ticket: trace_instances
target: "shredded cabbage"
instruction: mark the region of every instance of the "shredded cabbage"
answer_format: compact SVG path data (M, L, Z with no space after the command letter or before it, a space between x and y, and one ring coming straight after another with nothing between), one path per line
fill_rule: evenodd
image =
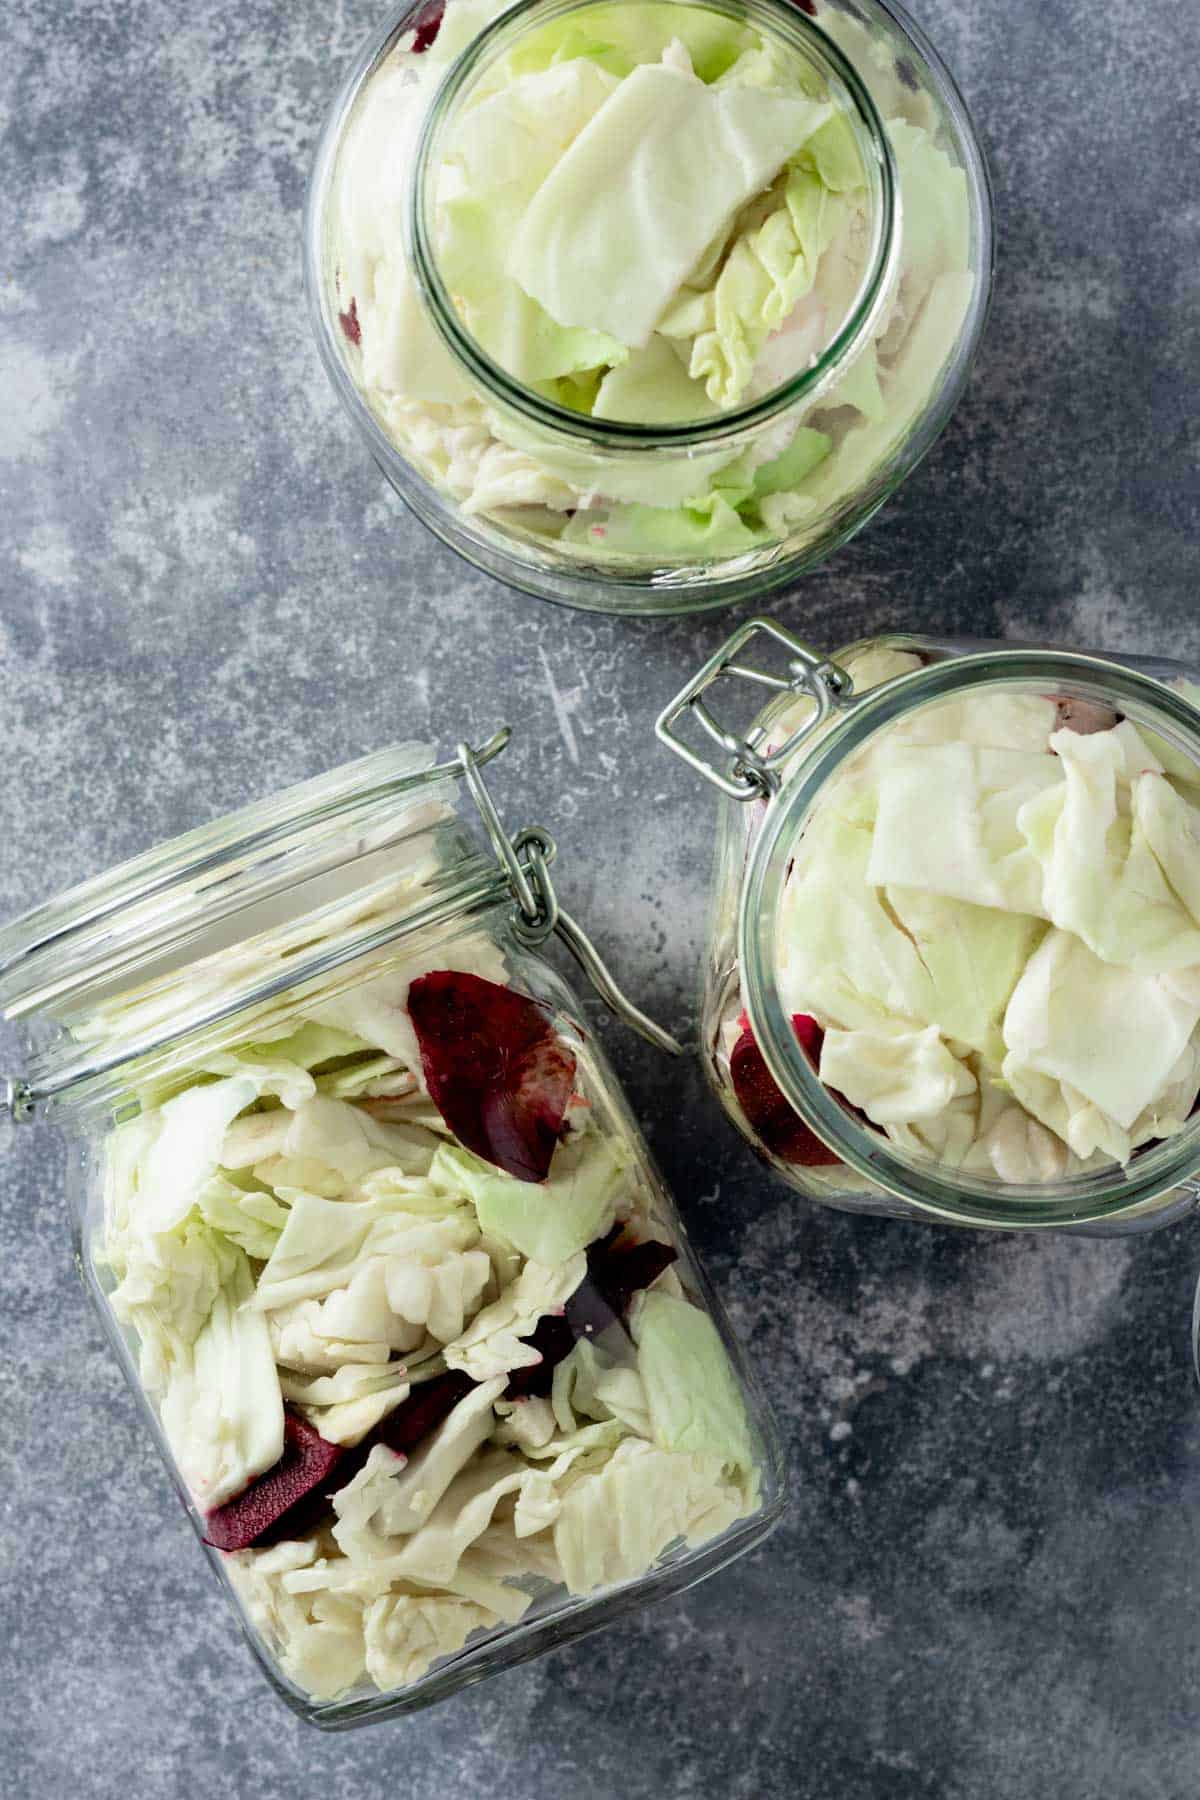
M573 1049L566 1123L544 1183L517 1181L461 1146L427 1091L407 1002L413 978L437 970L503 985L509 970L493 941L477 936L417 958L253 1039L213 1054L187 1087L117 1128L108 1139L102 1259L113 1272L112 1310L137 1340L140 1373L185 1481L202 1509L222 1508L235 1543L224 1564L249 1618L286 1676L316 1700L420 1680L436 1660L458 1653L476 1634L516 1624L547 1586L638 1578L680 1538L694 1543L753 1511L758 1497L742 1466L728 1479L719 1456L660 1459L664 1355L642 1346L657 1370L658 1413L623 1319L590 1341L594 1311L610 1298L591 1287L568 1322L568 1307L587 1277L589 1253L621 1219L641 1238L661 1236L631 1143L591 1092L590 1064ZM730 1459L749 1455L749 1427L725 1365L705 1364L703 1402ZM707 1319L671 1277L679 1331L697 1353L708 1356ZM612 1466L613 1481L588 1503L573 1496ZM596 1547L585 1540L600 1505L606 1510ZM668 1299L665 1275L650 1300Z
M845 768L806 825L779 910L780 982L786 1007L821 1027L819 1078L908 1153L1016 1183L1041 1183L1127 1161L1139 1146L1184 1130L1200 1092L1200 818L1179 765L1168 773L1153 743L1128 720L1049 695L1000 692L935 704L886 728ZM859 690L910 671L908 654L886 651L854 673ZM780 736L806 716L799 706L776 722Z
M582 417L660 426L707 419L766 395L816 364L850 319L863 283L869 239L866 170L855 132L806 64L759 31L695 7L616 4L530 28L467 92L447 130L435 183L431 231L442 277L466 330L510 377ZM372 80L338 159L336 232L340 305L355 310L361 345L348 361L381 422L403 451L471 515L542 536L587 564L669 567L743 557L782 540L805 541L875 477L925 404L960 337L973 294L967 180L902 81L889 83L884 117L899 167L903 231L899 272L875 331L832 387L787 422L821 441L822 455L798 455L734 497L721 477L740 449L678 456L598 450L524 423L465 380L427 316L404 259L405 172L412 169L416 134L450 57L495 15L489 0L449 0L435 44L418 56L400 51Z

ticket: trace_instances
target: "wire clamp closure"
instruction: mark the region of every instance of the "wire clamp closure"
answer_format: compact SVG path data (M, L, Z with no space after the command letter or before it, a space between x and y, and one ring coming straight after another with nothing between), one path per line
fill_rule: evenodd
M662 1052L673 1055L682 1055L682 1045L634 1005L620 988L589 937L560 904L549 870L558 853L554 838L540 826L527 826L509 838L481 774L478 755L467 743L459 743L456 753L465 782L479 813L492 848L507 877L514 900L511 924L519 943L534 949L554 935L564 944L591 985L610 1012ZM507 744L511 732L506 728L499 734Z

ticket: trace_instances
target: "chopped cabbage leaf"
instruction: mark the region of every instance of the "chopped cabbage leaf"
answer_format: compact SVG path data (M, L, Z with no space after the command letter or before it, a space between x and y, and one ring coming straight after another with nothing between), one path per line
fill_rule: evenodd
M978 1085L973 1074L948 1048L933 1024L922 1031L881 1032L826 1030L821 1049L820 1079L879 1125L934 1118L956 1099L975 1092Z
M763 533L748 525L720 493L716 492L685 507L670 508L636 504L610 509L600 517L583 509L575 513L563 533L563 542L592 546L605 555L632 555L667 558L682 557L698 560L740 554L765 541Z
M1168 1084L1200 1020L1200 999L1186 1000L1160 976L1142 975L1100 960L1076 936L1054 929L1035 951L1014 990L1004 1018L1004 1038L1009 1049L1003 1075L1028 1109L1056 1130L1045 1101L1030 1106L1024 1070L1073 1090L1126 1133ZM1098 1143L1086 1143L1081 1129L1059 1132L1078 1155L1089 1156Z
M266 1550L239 1551L224 1558L225 1568L253 1626L276 1651L284 1673L317 1700L332 1700L355 1685L366 1667L361 1598L319 1588L309 1593L291 1593L284 1579L317 1563L318 1549L316 1543L288 1541Z
M587 1260L581 1251L553 1268L528 1260L517 1279L492 1303L479 1312L469 1327L444 1349L447 1367L460 1369L479 1382L500 1374L535 1365L542 1359L538 1350L524 1341L545 1314L560 1310L583 1280Z
M266 1321L248 1306L255 1284L245 1252L219 1240L202 1226L187 1233L189 1258L207 1255L221 1266L221 1278L203 1323L189 1345L174 1336L159 1314L171 1311L170 1272L152 1301L129 1308L128 1315L144 1345L161 1333L165 1378L158 1401L162 1426L183 1477L200 1506L206 1510L223 1504L281 1458L283 1447L283 1405Z
M459 1147L442 1147L431 1165L430 1178L473 1201L482 1232L513 1245L526 1259L549 1266L563 1263L610 1229L623 1179L624 1163L614 1142L588 1132L560 1145L555 1151L548 1179L540 1183L515 1180Z
M1196 894L1195 843L1188 814L1200 819L1171 789L1155 758L1132 724L1126 721L1110 730L1086 735L1063 729L1050 739L1065 779L1020 813L1020 828L1043 876L1043 910L1056 925L1079 936L1101 959L1147 974L1200 964L1200 927L1166 873L1147 832L1146 823L1174 871Z
M734 88L712 89L665 63L637 67L612 93L541 185L525 213L513 244L508 268L523 289L562 325L604 332L633 348L647 343L660 315L725 222L753 195L769 185L781 166L830 117L830 106L800 96Z
M594 417L650 424L667 424L706 418L718 409L700 382L694 380L667 338L655 333L644 346L632 351L615 367L609 369L600 382L591 411Z
M638 1354L638 1369L647 1399L655 1442L666 1450L706 1453L732 1470L749 1470L753 1460L748 1420L738 1384L716 1326L706 1311L671 1295L651 1289L638 1297L631 1314L631 1327Z
M220 1175L205 1184L197 1197L197 1209L203 1220L256 1260L266 1261L271 1255L288 1218L288 1209L272 1194L260 1190L240 1188Z
M307 1327L318 1338L413 1349L426 1333L457 1339L491 1276L491 1259L479 1247L479 1230L471 1207L446 1200L442 1217L407 1212L404 1196L341 1203L298 1191L292 1193L288 1222L259 1279L254 1305L265 1312L315 1298L324 1300L319 1312L308 1316Z
M1043 912L1042 871L1020 828L1019 815L1026 802L1063 783L1063 768L1058 757L954 742L925 746L893 748L880 762L878 806L866 879L877 887L892 884L942 894L981 906L1037 915Z
M665 4L642 0L635 6L622 3L589 9L584 32L576 15L552 20L528 35L509 56L514 70L537 69L572 57L587 56L620 77L628 75L639 64L658 62L673 44L681 47L696 75L707 84L726 79L741 55L751 53L761 45L757 34L750 28L700 6Z
M404 1364L394 1363L384 1366L347 1362L330 1374L298 1375L285 1368L279 1371L282 1392L329 1443L355 1445L391 1411L409 1396L410 1386Z
M257 1077L241 1075L189 1088L166 1102L150 1118L140 1153L135 1187L129 1198L136 1203L136 1216L130 1219L130 1228L140 1233L159 1233L173 1231L191 1212L203 1187L216 1175L226 1131L238 1114L257 1100L261 1090Z
M787 329L789 317L813 288L820 261L843 223L843 208L816 173L799 168L791 170L779 202L766 218L738 236L707 292L697 293L689 287L666 308L658 326L664 334L692 339L687 369L696 382L703 383L710 400L724 409L738 404L749 391L763 349L772 333ZM817 322L822 343L840 330L841 320L827 321L823 309Z
M565 1585L572 1594L583 1594L638 1578L678 1539L694 1546L720 1534L744 1512L740 1489L725 1480L720 1454L674 1453L630 1437L618 1445L604 1468L575 1482L565 1495L552 1534Z
M333 1537L347 1557L368 1561L397 1548L387 1540L414 1533L426 1523L448 1488L491 1434L495 1423L493 1404L504 1392L503 1376L477 1386L456 1405L435 1432L407 1460L381 1444L373 1448L363 1469L333 1497L338 1520Z
M555 1367L552 1391L552 1420L565 1435L576 1431L576 1414L598 1421L616 1419L633 1434L648 1438L652 1435L649 1406L642 1378L636 1366L610 1355L603 1347L586 1338L580 1338L570 1353Z
M460 1595L417 1593L387 1593L370 1602L362 1616L366 1671L381 1690L410 1685L421 1679L437 1659L457 1653L475 1631L494 1627L499 1621L496 1613Z

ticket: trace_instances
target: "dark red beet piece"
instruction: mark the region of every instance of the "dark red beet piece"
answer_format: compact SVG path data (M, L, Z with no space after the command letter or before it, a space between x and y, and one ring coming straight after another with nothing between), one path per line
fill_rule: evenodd
M352 296L348 310L339 312L338 316L341 327L348 340L356 346L361 345L361 326L358 318L356 298Z
M577 1335L563 1314L550 1314L542 1317L532 1334L524 1340L539 1352L541 1360L538 1364L517 1369L511 1373L506 1393L509 1398L547 1395L551 1392L554 1368L573 1350Z
M445 0L433 0L423 9L417 20L412 48L414 53L422 53L428 49L436 39L444 16Z
M512 1372L507 1390L508 1398L551 1393L554 1369L570 1352L581 1337L595 1337L615 1323L621 1322L635 1293L648 1286L678 1257L674 1247L657 1241L620 1242L624 1227L618 1223L608 1234L588 1247L588 1271L579 1287L567 1301L563 1313L544 1316L527 1341L541 1353L541 1363Z
M285 1448L282 1460L234 1499L207 1515L207 1541L222 1550L244 1549L255 1543L261 1547L307 1534L329 1513L333 1495L357 1476L375 1445L382 1444L398 1454L407 1454L435 1430L475 1384L460 1371L448 1371L421 1384L357 1445L350 1448L329 1444L301 1416L285 1406ZM279 1506L287 1490L281 1484L290 1463L294 1469L305 1454L316 1464L318 1457L314 1447L292 1454L292 1443L308 1445L309 1440L330 1454L325 1468L307 1486L296 1482L294 1498Z
M576 1057L556 1038L547 1009L513 989L461 971L437 970L417 978L410 986L408 1004L429 1093L449 1128L467 1148L521 1181L538 1182L546 1179L574 1086Z
M399 1453L408 1453L438 1427L475 1384L462 1371L450 1370L416 1386L405 1401L384 1418L364 1442L370 1447L379 1442Z
M765 1146L782 1160L805 1166L828 1166L840 1160L791 1109L772 1076L748 1025L735 1045L729 1063L734 1090L745 1117ZM793 1028L809 1060L816 1064L823 1035L815 1020L806 1015L794 1015Z
M231 1552L249 1547L300 1502L317 1490L324 1490L335 1467L344 1460L344 1447L326 1441L301 1415L285 1405L283 1454L275 1465L251 1483L240 1495L209 1512L206 1518L206 1541L219 1549Z

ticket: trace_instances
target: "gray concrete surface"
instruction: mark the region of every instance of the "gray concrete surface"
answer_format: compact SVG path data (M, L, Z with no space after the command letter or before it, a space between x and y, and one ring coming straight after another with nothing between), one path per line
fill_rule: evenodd
M4 1154L0 1226L0 1788L29 1800L411 1796L621 1800L1189 1800L1200 1783L1200 1411L1187 1356L1200 1227L1120 1244L955 1236L816 1213L765 1180L703 1095L698 1079L608 1026L604 1033L712 1271L755 1355L788 1439L796 1496L787 1524L761 1552L682 1599L408 1721L325 1740L278 1709L234 1634L75 1282L60 1192L66 1149L49 1130L22 1129ZM369 0L9 0L0 19L0 820L0 914L9 914L188 824L397 737L518 727L497 791L512 817L544 818L562 841L562 888L649 1008L687 1024L701 947L713 806L650 739L652 712L731 621L631 624L559 612L477 577L404 514L340 419L309 340L299 281L298 219L311 142L338 73L378 8ZM997 177L1001 257L994 317L971 389L938 449L868 532L776 609L825 644L883 625L944 627L1199 656L1195 370L1200 344L1194 1L914 0L975 106Z

